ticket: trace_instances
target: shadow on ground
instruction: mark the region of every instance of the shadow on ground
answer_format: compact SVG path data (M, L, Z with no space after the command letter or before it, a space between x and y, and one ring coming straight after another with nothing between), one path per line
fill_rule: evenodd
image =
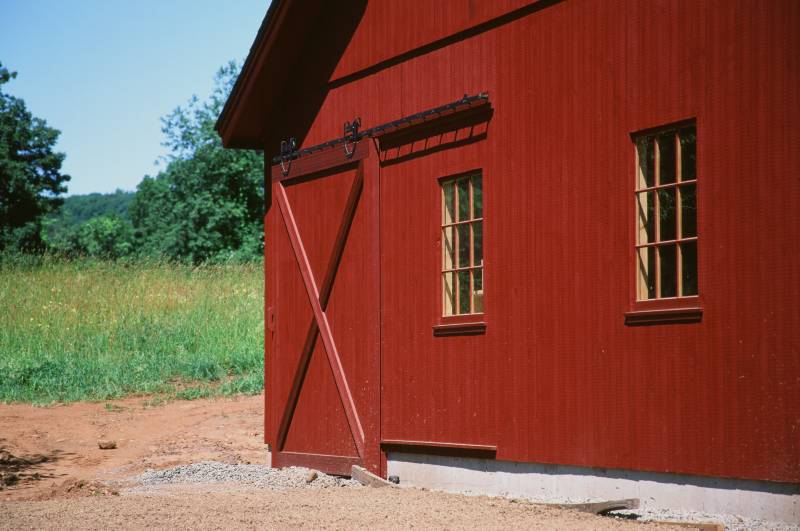
M57 462L61 457L61 452L55 451L48 454L38 454L23 456L17 456L8 451L4 445L4 440L0 438L0 490L12 486L34 481L45 479L50 479L56 477L51 473L46 473L44 470L45 464Z

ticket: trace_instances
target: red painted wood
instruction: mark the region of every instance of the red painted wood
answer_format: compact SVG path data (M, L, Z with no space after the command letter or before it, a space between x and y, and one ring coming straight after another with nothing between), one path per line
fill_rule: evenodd
M344 152L341 146L324 150L309 156L305 156L285 163L284 168L280 164L272 165L270 170L271 180L274 182L299 178L311 174L335 168L337 172L342 171L342 165L353 165L369 155L369 146L367 141L356 144L354 154L343 162Z
M319 332L336 384L359 455L363 456L364 450L364 433L342 365L328 321L319 299L319 292L290 206L283 185L278 185L277 190L277 198L298 265L301 271L310 303L312 307Z
M699 322L702 318L702 307L688 307L686 308L669 308L657 310L638 310L625 313L625 323L628 325L645 325L656 324L679 323L686 323Z
M458 449L488 452L496 452L497 448L495 446L479 445L461 443L443 442L421 441L395 440L382 440L381 443L384 446L409 446L425 448L435 448Z
M388 2L379 9L368 7L332 77L335 81L368 69L372 66L413 51L473 27L526 8L548 3L535 0L493 0L489 2L476 2L469 0L447 0L414 2L402 1Z
M352 466L362 464L358 458L332 455L291 452L280 452L273 455L272 466L278 468L293 466L309 468L326 472L327 473L346 476L350 475Z
M379 159L375 142L365 141L370 153L361 163L364 181L361 204L363 208L357 211L352 230L360 230L358 238L365 242L363 254L345 252L342 259L348 262L340 265L339 284L350 293L359 292L359 296L349 296L350 306L343 304L329 312L334 318L334 331L341 339L342 348L347 340L350 344L349 348L355 350L362 348L366 351L364 362L359 364L355 358L350 358L347 367L362 382L360 390L356 390L357 400L364 412L365 446L364 466L373 473L386 477L386 453L380 448L381 430L381 361L380 304L381 288L380 265L380 187L380 174ZM372 334L364 334L370 341L356 344L361 339L350 330L370 330ZM356 319L341 318L342 314ZM360 312L355 316L354 308ZM372 292L370 286L376 288Z
M307 370L302 374L303 378L294 404L287 402L283 413L288 416L287 421L284 434L278 433L277 451L286 452L336 455L360 458L361 453L356 445L351 426L349 425L345 408L337 387L323 343L318 338L309 356ZM292 378L289 373L286 378Z
M365 128L481 91L489 91L493 113L482 136L475 141L441 143L442 132L377 152L379 186L366 175L362 199L380 193L380 265L360 268L348 241L342 259L349 291L341 295L338 275L326 314L362 306L359 325L380 316L380 388L380 435L389 440L452 441L497 447L497 459L792 482L800 482L800 278L797 258L800 254L800 53L800 3L784 0L756 3L740 0L680 0L556 3L485 30L385 62L492 15L492 8L445 0L415 11L412 2L370 2L332 80L366 69L370 73L330 85L302 142L307 146L340 136L342 123L360 115ZM625 326L625 314L634 310L632 273L634 153L630 133L693 118L697 125L699 297L687 306L703 308L701 322ZM484 172L486 332L478 335L435 337L431 329L439 322L440 214L438 178L478 168ZM297 326L289 331L278 312L276 336L300 353L312 312L297 309ZM356 278L371 278L380 271L380 310L365 311ZM340 351L358 339L356 321L330 322ZM375 246L366 217L377 216L377 207L356 213L351 236ZM305 196L324 217L343 205L326 206L327 188L321 187ZM290 123L298 101L259 119L268 124ZM293 251L286 241L268 244L281 268ZM278 288L302 297L302 279L277 280ZM370 399L353 388L354 401L361 412ZM276 401L285 400L289 383L276 382ZM352 370L343 354L344 373L350 376Z
M468 335L485 334L487 325L484 321L469 321L445 323L438 323L433 326L433 334L437 336Z
M363 185L363 172L359 169L356 174L347 199L345 209L329 260L325 275L319 290L319 304L323 312L327 306L334 279L341 259L341 255L350 229ZM310 324L303 350L292 380L293 382L292 389L286 404L278 431L277 448L282 449L300 392L303 385L306 372L319 331L316 317ZM359 453L364 453L362 448Z
M273 370L266 380L274 398L269 401L268 429L274 442L274 455L331 455L357 459L358 463L376 473L380 472L382 454L379 445L379 357L377 211L377 163L369 164L371 141L363 141L352 159L325 153L316 154L323 160L306 160L292 168L290 178L274 182L273 232L267 234L266 241L273 241L277 298L273 302L276 333L266 366ZM337 470L321 468L332 473L343 473ZM288 461L279 457L277 466Z
M496 459L497 448L493 446L446 442L418 441L387 440L381 442L381 447L388 452L419 454L448 456L455 457L485 459Z
M270 175L271 170L265 163L264 172L265 191L264 240L264 280L265 292L264 296L265 314L271 317L265 322L264 339L265 356L264 361L264 381L269 383L271 372L270 359L275 347L275 335L276 329L275 314L276 292L275 275L277 259L277 253L271 236L275 233L276 211L271 207L272 201L272 189ZM264 398L264 443L274 447L275 443L272 437L272 414L273 390L265 387Z

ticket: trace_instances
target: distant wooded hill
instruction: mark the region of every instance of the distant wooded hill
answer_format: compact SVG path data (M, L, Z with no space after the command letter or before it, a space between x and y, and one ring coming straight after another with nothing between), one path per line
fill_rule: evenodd
M118 190L111 194L94 193L79 195L74 195L64 198L64 203L59 212L53 216L60 224L71 225L78 225L94 217L105 215L115 215L129 220L128 208L135 194L133 191Z
M104 216L115 216L126 220L130 220L128 208L136 192L119 190L108 194L94 193L65 197L64 202L60 209L51 215L46 222L48 240L57 241L67 234L74 232L79 226L93 218Z

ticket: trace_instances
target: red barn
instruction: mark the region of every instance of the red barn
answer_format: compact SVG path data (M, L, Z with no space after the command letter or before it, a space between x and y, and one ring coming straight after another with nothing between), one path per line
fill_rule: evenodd
M319 2L274 0L217 126L226 147L264 150L269 160L265 231L266 311L266 436L275 466L304 465L346 475L354 464L413 483L490 491L605 496L608 489L669 500L701 500L706 509L754 511L781 518L800 518L800 10L798 1L634 0L451 0ZM666 487L683 484L680 495Z

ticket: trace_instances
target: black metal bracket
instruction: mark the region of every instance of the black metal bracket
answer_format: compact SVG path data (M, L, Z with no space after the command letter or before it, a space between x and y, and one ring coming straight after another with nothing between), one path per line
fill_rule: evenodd
M355 152L355 148L360 138L359 135L359 129L361 125L361 121L360 117L356 117L352 122L345 122L344 127L343 145L346 158L351 158ZM348 142L352 145L352 149L348 149Z
M291 161L295 156L297 145L296 139L293 137L288 140L281 141L280 148L279 162L280 162L282 173L285 177L289 173L291 165Z

